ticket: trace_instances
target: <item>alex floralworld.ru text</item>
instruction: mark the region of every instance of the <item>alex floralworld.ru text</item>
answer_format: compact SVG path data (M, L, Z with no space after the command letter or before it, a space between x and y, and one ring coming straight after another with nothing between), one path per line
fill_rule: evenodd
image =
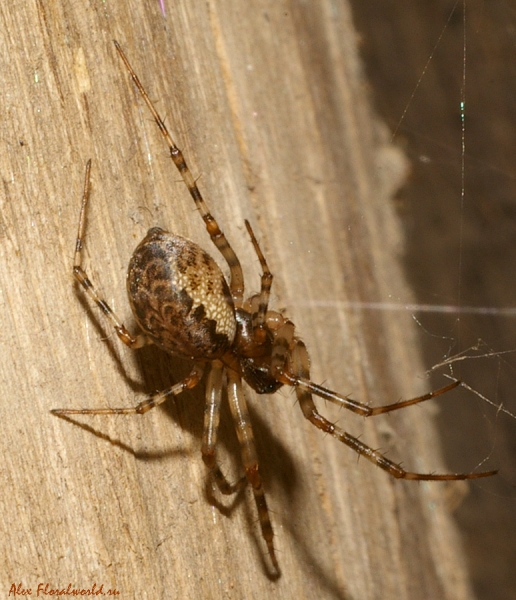
M118 596L120 592L116 590L110 590L104 591L104 585L97 586L95 582L91 588L74 588L71 583L65 588L55 588L48 583L39 583L35 593L36 597L51 596L57 597L70 596ZM33 596L33 588L26 588L20 583L17 585L12 583L9 590L8 597L25 596Z

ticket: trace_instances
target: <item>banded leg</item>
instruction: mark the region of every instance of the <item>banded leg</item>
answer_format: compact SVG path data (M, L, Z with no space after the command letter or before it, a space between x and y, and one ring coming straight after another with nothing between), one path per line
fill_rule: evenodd
M86 210L89 197L91 164L91 158L86 165L84 188L81 206L74 258L73 273L75 278L93 301L102 311L111 322L118 336L124 344L133 349L139 348L152 342L143 334L132 336L104 299L101 298L81 265L84 232L86 217Z
M292 367L298 401L305 417L318 428L334 437L351 448L357 453L387 472L395 478L411 480L459 480L474 479L494 475L497 471L462 474L425 474L406 471L398 464L386 458L382 453L369 447L328 420L319 413L313 401L311 392L319 386L308 385L310 376L309 371L309 360L306 346L299 340L295 340L292 352ZM376 413L374 408L369 412L358 412L370 408L354 401L351 410L367 416L377 414L419 402L429 398L423 397L380 408ZM425 395L432 397L447 390L443 389L437 393ZM344 407L350 408L343 402ZM446 387L450 389L456 385Z
M148 398L134 407L120 408L86 409L52 409L50 412L56 415L91 414L100 415L123 414L143 414L155 407L163 403L168 397L178 395L184 391L195 387L199 382L203 375L204 365L199 363L195 365L190 373L186 378L170 387L166 391L159 392Z
M201 215L212 241L229 265L230 271L230 289L236 308L241 307L243 302L244 284L243 272L238 258L229 243L225 235L221 230L217 222L209 210L188 167L181 151L176 145L148 95L118 43L114 41L115 46L131 77L151 113L169 148L171 157L191 195Z
M235 424L238 440L240 445L242 458L247 480L251 484L258 512L262 535L267 545L270 558L275 571L279 574L279 567L276 556L273 541L274 536L261 479L251 423L239 375L232 370L228 369L228 397L230 408Z
M306 355L306 369L299 369L292 372L288 371L287 358L291 351L293 356L296 345L304 345L301 341L295 338L295 326L291 321L285 320L275 337L271 363L271 373L281 382L301 389L338 405L364 417L369 417L401 409L442 395L460 385L460 381L455 381L439 389L414 398L379 407L372 407L332 391L309 380L308 367L310 359ZM306 349L301 352L307 354Z
M377 407L372 407L332 391L324 387L314 383L306 378L302 377L293 376L286 373L284 376L292 385L301 387L313 394L324 399L332 402L355 413L365 417L375 416L397 410L426 401L444 394L460 385L461 381L455 381L448 385L420 396L411 399L399 401L391 404Z
M416 398L381 407L371 407L331 391L310 381L308 354L304 343L294 337L294 324L287 320L277 333L272 354L271 371L276 378L284 383L295 387L299 403L305 417L317 427L350 447L356 452L397 478L423 480L444 480L473 479L494 475L496 471L465 474L419 474L405 471L401 466L386 458L379 452L367 446L360 441L329 421L319 413L313 401L312 394L334 402L356 413L366 417L392 411L424 401L444 393L456 387L461 382L455 382L438 390ZM288 369L287 358L290 351L292 358L291 373Z
M204 412L204 423L202 445L201 449L203 461L208 468L220 492L226 495L233 494L242 489L246 481L245 477L241 478L236 484L231 485L224 476L216 459L216 448L218 431L220 419L220 408L222 395L223 379L223 364L219 361L213 361L206 383L206 402Z
M268 309L271 288L273 280L273 275L269 269L265 258L248 220L245 220L245 224L262 269L261 284L260 294L256 296L252 299L252 304L251 308L252 314L252 325L254 333L254 338L257 343L261 343L265 342L266 332L264 328L266 314Z
M298 379L295 375L290 374L288 368L288 359L291 348L295 342L294 334L295 332L295 326L291 321L285 320L276 333L271 354L271 373L277 380L287 385L296 386Z

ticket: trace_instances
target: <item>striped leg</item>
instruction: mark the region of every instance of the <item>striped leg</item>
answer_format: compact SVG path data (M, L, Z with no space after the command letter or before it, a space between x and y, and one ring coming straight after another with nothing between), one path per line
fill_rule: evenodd
M462 474L423 474L406 471L398 464L386 458L382 453L369 447L328 420L319 413L312 399L312 392L326 399L325 389L314 385L309 380L309 357L304 343L299 340L295 340L292 355L293 384L296 388L297 397L304 416L316 427L329 434L351 448L357 453L387 472L395 478L411 480L459 480L472 479L494 475L496 471ZM343 406L366 416L371 416L413 404L430 398L456 386L453 384L431 394L403 402L375 409L343 397L340 399Z
M162 403L169 397L173 395L178 395L187 389L192 389L197 385L202 377L204 368L204 364L196 364L188 376L165 391L159 392L148 398L134 407L120 408L88 409L54 409L50 412L59 416L67 415L82 414L108 415L117 414L143 414Z
M237 435L240 445L242 458L247 480L251 484L258 512L262 535L267 545L270 558L275 571L279 576L279 567L276 556L273 541L273 532L261 479L251 423L244 394L242 388L240 376L232 370L228 369L228 397L230 408L236 428Z
M163 136L169 148L171 157L192 197L204 221L211 239L230 267L230 289L236 308L242 307L244 288L244 281L242 269L239 260L230 245L226 237L219 227L217 222L209 210L188 167L181 151L176 145L149 97L121 48L115 40L115 46L133 81L144 100Z
M264 329L266 315L268 308L271 286L272 286L273 276L269 269L265 258L253 231L249 221L245 220L245 224L251 239L254 248L259 260L262 270L260 294L251 298L252 324L256 343L261 343L265 342L266 332Z
M111 322L118 336L124 344L133 349L139 348L151 342L143 333L133 337L103 298L101 298L81 265L83 241L86 217L86 211L89 195L91 163L91 159L87 162L85 174L84 188L81 206L75 252L74 256L73 273L75 278L84 289L89 296L102 311Z
M232 494L240 490L244 485L246 481L245 476L235 484L231 485L224 476L216 459L216 448L218 431L220 419L220 407L222 394L223 376L223 364L219 361L213 361L206 383L206 402L204 414L204 424L202 446L202 457L221 493L228 495Z
M350 447L356 452L386 471L395 478L417 480L459 480L480 478L494 475L496 471L462 474L425 474L409 472L359 440L328 420L319 413L312 398L312 394L334 402L347 409L366 417L388 412L427 400L456 387L460 383L456 382L444 388L420 397L382 407L373 408L331 391L310 381L309 358L305 344L294 336L294 326L292 322L287 321L278 329L274 342L271 363L271 372L277 380L295 387L298 400L304 416L315 426Z

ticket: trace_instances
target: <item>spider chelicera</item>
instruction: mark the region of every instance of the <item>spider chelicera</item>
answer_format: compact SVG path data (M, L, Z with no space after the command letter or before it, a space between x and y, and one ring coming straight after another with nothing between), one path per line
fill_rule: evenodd
M173 396L196 386L207 368L206 403L202 441L202 457L221 493L233 494L248 482L252 487L262 532L274 570L280 574L273 542L273 531L261 480L252 429L242 384L242 379L258 394L272 394L285 384L294 387L302 413L313 425L334 437L396 478L415 480L457 480L472 479L494 475L496 471L462 474L425 474L409 472L328 420L317 411L312 396L317 396L366 417L389 412L422 402L445 393L459 385L459 380L419 397L380 407L371 407L329 390L310 381L308 352L304 343L296 336L294 324L278 312L269 310L269 298L273 277L249 222L244 222L262 269L260 293L245 299L243 272L238 258L208 208L184 159L118 43L114 41L116 48L168 145L172 159L195 203L213 243L228 264L230 272L229 283L212 257L192 241L156 227L150 229L132 255L127 273L127 288L130 304L141 333L133 336L99 294L81 265L86 209L88 200L91 160L87 164L73 268L74 277L111 322L122 342L134 350L152 342L168 353L194 361L193 369L185 379L143 401L135 407L95 409L54 409L55 415L91 414L142 414ZM229 484L217 463L216 450L222 392L224 386L240 444L245 476L235 484Z

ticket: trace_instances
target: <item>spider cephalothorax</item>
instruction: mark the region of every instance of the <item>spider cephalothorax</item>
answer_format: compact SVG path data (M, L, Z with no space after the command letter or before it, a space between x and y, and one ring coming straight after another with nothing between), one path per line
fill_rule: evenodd
M271 394L285 384L294 387L303 414L316 427L336 438L396 478L416 480L446 480L471 479L493 475L496 471L465 474L424 474L409 472L331 422L319 413L313 400L313 394L366 417L393 411L438 396L459 385L458 381L426 395L381 407L371 407L310 382L308 353L304 344L296 335L293 323L268 307L272 276L249 222L245 224L262 269L260 293L244 300L244 278L239 260L205 203L180 151L174 142L119 45L115 42L116 48L166 141L173 161L180 173L205 224L212 241L229 266L230 275L228 283L214 259L195 243L178 235L155 228L150 229L133 254L128 269L127 287L131 308L142 333L133 336L98 293L81 265L81 252L89 190L90 160L87 165L74 262L74 276L91 298L110 320L119 338L129 347L138 348L152 342L169 353L193 360L194 364L188 377L169 388L150 397L135 407L99 409L55 409L54 414L143 414L166 399L198 384L207 366L209 371L206 383L206 403L202 444L202 457L222 494L232 494L247 481L252 486L262 532L274 570L280 573L273 542L273 532L261 480L251 424L242 385L242 379L258 394ZM221 471L216 458L216 445L223 386L227 387L227 397L240 444L245 477L232 486L228 483Z

